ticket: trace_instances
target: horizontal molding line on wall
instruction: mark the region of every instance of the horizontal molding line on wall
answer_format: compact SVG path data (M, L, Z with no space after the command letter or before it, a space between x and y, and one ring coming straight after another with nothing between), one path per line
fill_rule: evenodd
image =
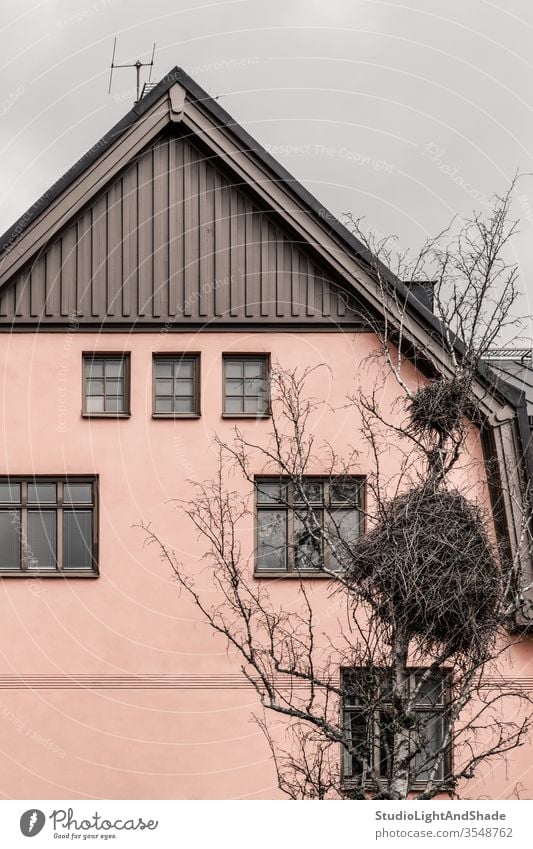
M252 685L242 674L207 674L203 675L185 674L170 675L164 674L124 675L87 674L71 675L13 675L0 675L0 690L75 689L99 690L104 689L139 690L218 690L248 690ZM533 691L533 677L517 678L509 679L486 678L482 686L488 689L496 689ZM290 679L286 676L276 676L274 680L275 686L298 690L307 689L309 685L306 681L295 678ZM340 686L339 680L331 680L331 686Z
M128 690L147 689L174 689L178 690L205 689L249 689L253 685L241 674L172 675L150 674L134 676L104 675L66 675L0 675L0 690L17 689L122 689ZM278 686L289 686L293 689L301 689L308 686L306 682L295 679L289 682L286 677L279 677L276 682Z

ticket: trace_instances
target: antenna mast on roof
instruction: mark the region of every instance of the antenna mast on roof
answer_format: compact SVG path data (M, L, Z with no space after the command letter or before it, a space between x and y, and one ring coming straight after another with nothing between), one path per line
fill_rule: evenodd
M137 59L134 63L124 64L118 64L114 62L115 58L117 39L115 36L110 71L109 86L108 93L112 92L111 91L113 71L116 68L136 68L136 100L134 106L141 98L140 76L142 67L149 67L150 71L147 83L143 87L143 94L145 93L145 89L149 88L151 79L152 71L154 63L154 59L156 44L154 43L150 62L144 63Z

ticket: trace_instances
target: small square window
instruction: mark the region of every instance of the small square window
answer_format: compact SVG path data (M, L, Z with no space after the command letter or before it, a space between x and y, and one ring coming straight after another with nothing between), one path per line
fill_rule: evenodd
M153 416L158 417L196 417L200 415L200 381L199 354L173 354L171 355L155 355L153 363L153 378L154 382L153 397Z
M83 414L89 416L107 416L111 417L128 416L130 412L130 381L129 354L85 354L83 359L84 363L84 377Z
M269 360L267 355L226 355L224 359L224 415L236 416L267 417L270 412L269 388L268 384L269 372Z

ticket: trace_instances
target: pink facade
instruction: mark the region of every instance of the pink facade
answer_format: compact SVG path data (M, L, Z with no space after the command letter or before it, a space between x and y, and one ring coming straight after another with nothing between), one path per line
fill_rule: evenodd
M193 572L200 552L195 534L168 501L188 494L187 478L205 479L214 474L213 431L227 438L234 423L221 418L222 354L233 351L266 352L285 366L330 365L316 372L310 389L338 408L360 383L371 386L375 376L364 361L376 343L370 333L162 333L90 334L73 330L69 333L14 334L6 338L1 360L3 474L98 474L100 497L100 578L3 579L0 619L1 647L0 735L1 793L10 798L276 798L279 794L265 741L249 717L258 706L255 695L240 676L238 663L178 593L168 566L160 561L155 548L143 548L144 533L134 525L149 520ZM131 351L131 418L115 420L83 419L80 412L82 351ZM201 352L201 419L156 421L152 417L152 353L193 350ZM528 749L514 753L508 766L469 786L468 796L507 797L519 782L531 792ZM318 415L314 430L318 438L330 439L340 453L356 440L358 423L353 410ZM337 628L338 608L327 593L326 582L311 579L314 604L325 630ZM527 677L531 654L525 645L514 650L510 678ZM296 599L296 582L282 578L268 586L289 607ZM242 423L259 442L268 436L269 420ZM476 433L471 434L471 457L481 456ZM398 388L389 381L387 402L392 403ZM368 470L363 459L354 472L364 475ZM252 528L242 543L253 549ZM480 480L476 495L483 497L484 483ZM140 689L152 675L151 689ZM247 487L236 479L247 498Z

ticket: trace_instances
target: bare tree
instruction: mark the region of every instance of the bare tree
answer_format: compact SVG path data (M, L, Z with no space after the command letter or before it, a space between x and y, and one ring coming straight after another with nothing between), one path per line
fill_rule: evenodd
M521 603L518 557L510 562L505 551L498 550L490 531L490 519L470 495L453 488L452 470L468 468L467 436L479 412L473 387L480 361L512 318L517 295L516 270L504 262L503 254L516 226L508 221L511 193L495 200L492 215L466 222L454 238L449 231L428 243L408 268L402 258L397 265L405 281L434 279L442 361L436 364L430 347L421 354L435 374L413 385L409 318L408 291L396 285L386 267L392 264L387 242L367 246L369 267L381 290L382 315L367 317L381 344L377 354L401 387L401 405L392 416L379 406L380 391L354 393L347 403L356 407L362 424L357 444L371 450L372 466L364 482L353 475L358 453L340 457L331 445L315 442L313 421L325 403L307 394L313 370L272 369L272 427L267 442L255 442L237 427L230 442L217 439L218 469L212 481L190 482L195 494L178 505L198 533L205 554L201 583L149 526L144 529L207 625L226 640L265 711L256 718L270 748L280 789L292 798L332 798L429 799L440 793L456 795L485 761L504 757L527 740L529 695L508 686L502 675L503 662L513 643L506 627ZM289 609L279 602L269 583L253 577L255 552L242 548L242 532L253 519L255 495L276 509L291 511L297 531L288 542L297 580L296 601ZM314 583L308 580L318 569L329 578L328 592L337 627L325 628L317 608ZM318 467L337 495L317 505L311 482ZM248 499L229 486L232 473L248 482ZM391 435L401 461L396 472L388 470ZM364 520L365 532L345 519L356 511ZM524 534L528 534L529 517L524 515ZM361 238L360 222L351 221Z

